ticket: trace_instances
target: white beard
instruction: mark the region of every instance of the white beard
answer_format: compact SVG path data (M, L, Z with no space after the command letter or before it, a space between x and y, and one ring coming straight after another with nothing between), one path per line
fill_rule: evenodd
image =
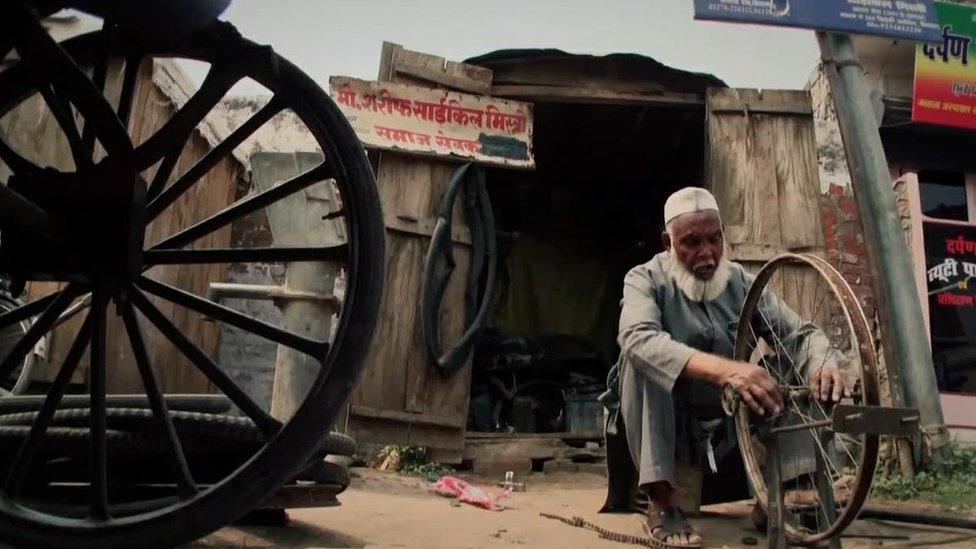
M701 280L696 277L693 272L685 267L681 262L676 260L671 252L668 252L667 266L670 273L677 285L688 299L697 302L711 301L719 297L726 289L732 273L731 262L724 258L720 261L712 278L708 280Z

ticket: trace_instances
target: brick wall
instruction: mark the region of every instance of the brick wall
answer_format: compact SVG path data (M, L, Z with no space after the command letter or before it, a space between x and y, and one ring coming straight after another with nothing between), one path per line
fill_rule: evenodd
M818 66L807 86L811 93L818 152L818 161L821 189L821 216L824 233L827 258L838 269L857 295L869 322L874 322L876 315L876 300L872 282L870 264L857 206L853 193L847 162L827 80L821 66Z
M859 216L857 205L848 187L831 184L827 193L821 196L821 216L824 233L827 258L841 273L859 299L868 319L874 319L876 311L876 304L871 275L870 265Z
M880 329L877 313L877 301L872 279L870 260L847 165L847 161L827 79L822 66L818 66L807 85L811 93L817 143L821 190L821 214L828 260L837 268L856 294L868 320L876 342L880 363L879 374L883 402L890 402L890 386L892 381L884 364L884 354L881 346ZM906 240L910 239L910 212L906 186L903 182L895 181L893 186Z

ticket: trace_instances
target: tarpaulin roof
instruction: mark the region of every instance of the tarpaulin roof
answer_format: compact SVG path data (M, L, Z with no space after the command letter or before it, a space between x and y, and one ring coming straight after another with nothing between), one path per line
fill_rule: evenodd
M546 85L555 86L578 85L602 85L610 89L655 88L662 92L691 93L703 94L708 87L728 87L723 81L711 74L692 72L669 67L647 56L627 53L618 53L601 56L573 54L556 49L503 49L470 58L464 62L493 69L493 85Z

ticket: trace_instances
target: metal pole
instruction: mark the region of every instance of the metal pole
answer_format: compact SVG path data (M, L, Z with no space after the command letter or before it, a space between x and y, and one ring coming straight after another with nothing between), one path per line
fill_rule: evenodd
M784 496L782 488L782 475L779 434L769 433L763 437L763 444L766 450L767 461L764 473L767 491L767 549L788 549L784 520ZM778 424L781 420L776 420L774 424Z
M280 305L282 313L281 328L319 341L330 339L332 319L338 302L333 296L335 281L340 269L340 265L323 261L298 261L287 264L283 287L267 286L249 289L238 285L213 288L219 293L224 290L254 298L273 297ZM328 217L341 208L339 197L331 181L323 181L309 187L303 192L295 193L265 209L275 246L335 246L346 242L344 220ZM304 401L322 370L321 357L312 357L286 346L279 345L276 358L270 413L274 417L283 421L289 419ZM323 157L320 153L278 153L262 152L251 155L252 181L256 190L261 190L305 172L321 164Z
M890 173L878 129L878 122L869 98L869 91L850 36L845 34L818 32L817 36L830 86L847 156L850 173L870 256L874 277L879 289L879 310L887 365L896 364L902 376L906 405L920 409L921 429L929 444L933 459L938 467L949 439L944 420L931 356L907 245L896 209Z
M288 347L279 344L274 377L271 412L272 416L286 422L301 405L319 374L322 367L318 360L323 357L311 357ZM322 302L299 300L288 300L281 303L283 329L315 339L328 339L334 308ZM337 266L323 262L288 263L285 284L286 288L306 292L331 293L334 287L335 278L339 270Z

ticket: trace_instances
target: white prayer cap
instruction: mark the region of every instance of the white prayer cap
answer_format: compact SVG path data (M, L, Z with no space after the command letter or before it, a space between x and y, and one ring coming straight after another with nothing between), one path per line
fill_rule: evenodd
M685 187L671 194L667 200L664 207L664 221L665 225L675 218L682 214L710 210L714 210L718 215L719 208L716 200L710 192L702 188L696 187Z

